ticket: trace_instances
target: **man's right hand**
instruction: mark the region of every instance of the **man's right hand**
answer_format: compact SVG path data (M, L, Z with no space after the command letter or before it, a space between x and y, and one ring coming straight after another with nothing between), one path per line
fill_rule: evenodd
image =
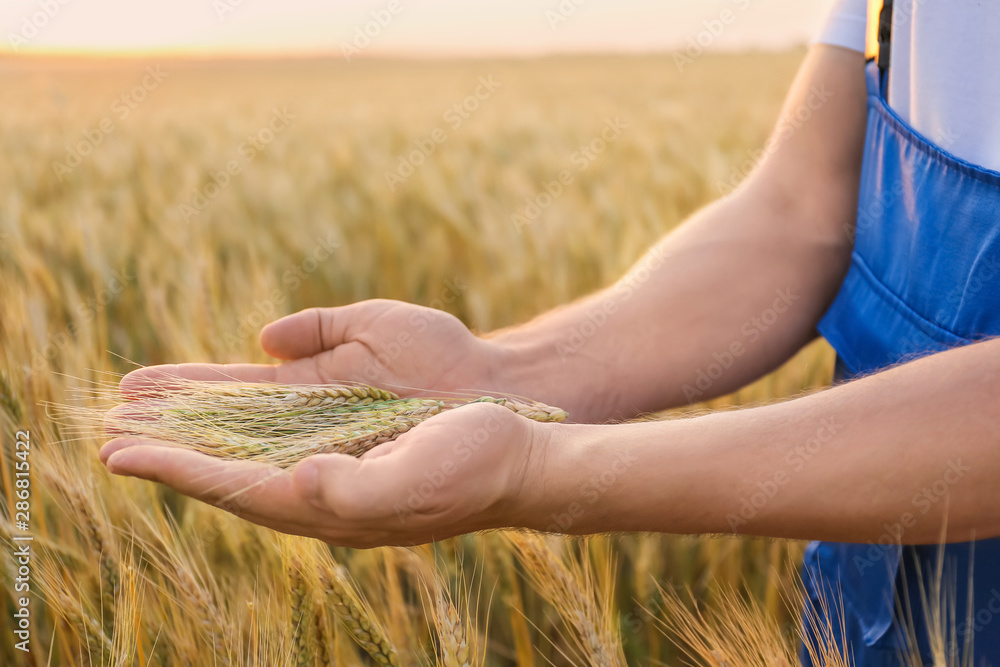
M376 299L338 307L306 309L273 322L261 330L260 341L264 351L285 362L277 365L238 364L189 364L152 366L132 372L122 380L121 389L125 397L136 399L156 394L163 382L174 376L197 380L244 381L316 384L341 381L353 381L378 386L403 395L466 390L484 392L502 391L496 376L501 365L499 348L495 344L476 336L454 316L439 310L397 301Z

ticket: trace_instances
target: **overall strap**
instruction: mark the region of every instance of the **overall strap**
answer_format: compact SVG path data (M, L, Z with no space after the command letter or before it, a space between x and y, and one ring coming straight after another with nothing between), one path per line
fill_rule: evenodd
M883 74L888 70L890 59L890 49L891 23L893 0L869 0L868 5L867 35L866 44L866 58L875 59L879 68Z

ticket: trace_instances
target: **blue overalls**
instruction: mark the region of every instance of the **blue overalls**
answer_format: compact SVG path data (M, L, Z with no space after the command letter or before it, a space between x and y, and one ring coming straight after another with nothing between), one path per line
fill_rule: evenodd
M854 247L850 269L832 306L820 321L819 330L838 352L836 379L844 380L924 355L1000 334L1000 174L963 161L927 140L902 121L883 100L884 78L875 60L867 64L867 128ZM955 613L945 624L949 665L1000 665L1000 538L961 544L898 547L896 531L887 528L886 538L875 544L811 543L806 551L803 570L808 599L805 616L806 642L817 642L808 618L833 628L833 639L858 667L906 664L901 656L912 634L924 664L932 664L921 587L933 598L937 564L943 558L945 600ZM913 515L920 520L935 492L914 502ZM913 629L898 609L897 603L911 608ZM974 648L970 663L963 663L966 641ZM803 647L802 664L812 665Z

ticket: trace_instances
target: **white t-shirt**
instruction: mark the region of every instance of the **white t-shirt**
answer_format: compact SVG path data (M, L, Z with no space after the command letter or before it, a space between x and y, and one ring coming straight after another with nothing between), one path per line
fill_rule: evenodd
M1000 172L1000 3L995 0L894 0L888 103L913 128L952 154L978 165ZM867 0L836 0L825 26L815 41L865 52Z

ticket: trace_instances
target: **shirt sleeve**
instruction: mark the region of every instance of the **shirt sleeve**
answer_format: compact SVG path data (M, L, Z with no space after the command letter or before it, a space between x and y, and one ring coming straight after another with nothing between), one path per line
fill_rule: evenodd
M867 0L835 0L834 4L820 33L813 39L812 44L827 44L846 48L864 53L866 44Z

